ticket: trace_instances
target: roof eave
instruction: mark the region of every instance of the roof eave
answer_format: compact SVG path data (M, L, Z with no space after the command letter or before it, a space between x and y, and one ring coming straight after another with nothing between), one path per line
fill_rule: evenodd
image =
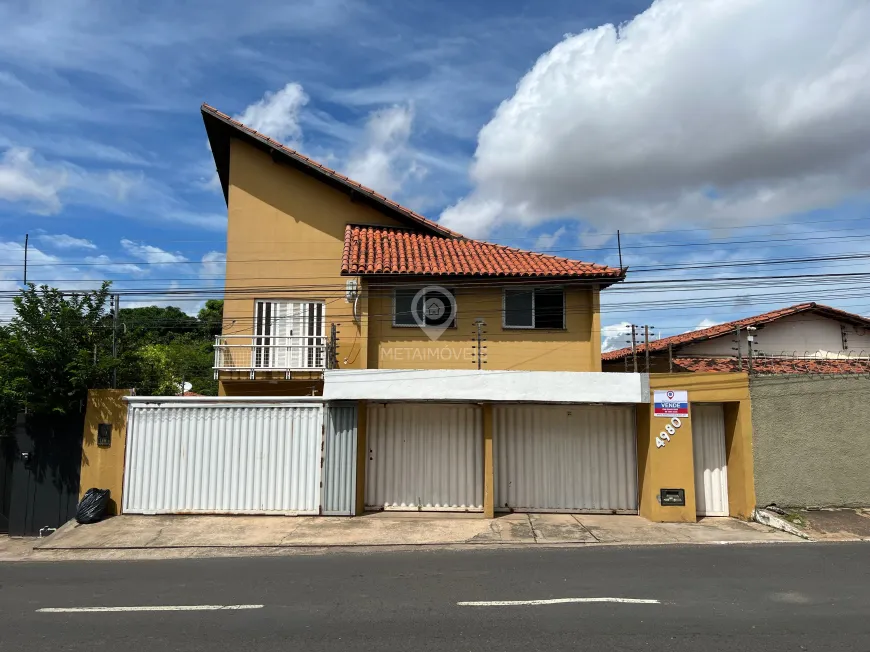
M397 272L371 272L342 270L340 276L362 277L368 279L406 278L410 280L428 278L469 278L488 279L500 281L564 282L575 282L587 284L595 284L609 286L624 280L626 275L617 277L605 275L600 276L592 275L573 276L571 275L543 276L508 274L456 273L419 273Z
M360 201L401 222L440 236L450 238L458 238L463 236L434 223L424 221L388 201L375 193L346 181L336 174L316 166L300 157L294 155L277 144L237 126L207 105L202 105L201 110L207 135L225 200L228 204L230 153L230 139L237 138L268 154L277 162L289 163L294 168L346 193L356 201Z

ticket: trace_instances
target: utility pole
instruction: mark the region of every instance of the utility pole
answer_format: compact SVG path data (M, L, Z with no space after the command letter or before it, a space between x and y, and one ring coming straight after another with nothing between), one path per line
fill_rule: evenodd
M748 345L748 369L750 376L753 371L753 349L754 337L753 333L756 329L752 326L748 326L747 329L748 333L747 337Z
M477 367L478 371L482 369L482 364L486 361L483 361L484 349L482 342L487 341L482 337L483 333L482 328L487 325L483 318L477 318L474 323L476 327L476 335Z
M738 372L743 370L741 334L741 330L740 326L735 327L736 341L737 346L736 347L737 354L738 366Z
M119 307L120 299L119 294L113 294L113 314L112 337L113 376L112 383L112 388L117 389L117 332L119 321Z
M617 230L618 256L619 254L619 263L620 273L623 269L623 263L621 247L621 239L620 230Z
M669 344L668 346L669 368L669 373L673 373L673 344Z
M25 234L24 259L24 264L23 283L26 287L27 283L27 272L28 256L29 238L29 234Z
M645 352L645 371L647 374L650 373L650 362L649 339L649 325L644 325Z
M633 324L631 326L631 343L633 363L633 372L636 373L638 372L637 356L636 345L636 332L637 326Z

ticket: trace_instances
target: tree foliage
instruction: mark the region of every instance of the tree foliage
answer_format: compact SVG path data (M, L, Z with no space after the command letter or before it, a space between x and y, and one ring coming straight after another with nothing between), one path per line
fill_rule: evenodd
M14 402L36 413L61 414L78 407L86 397L88 388L105 386L110 377L114 362L106 353L105 317L109 296L109 284L105 282L99 290L70 296L47 286L37 288L32 284L14 299L15 314L7 329L7 338L4 344L4 387Z
M8 325L0 328L0 429L6 430L19 410L47 415L80 412L87 397L87 389L111 387L116 377L118 387L135 388L139 394L170 395L181 393L185 384L190 383L194 392L209 395L217 394L217 384L212 373L213 335L221 330L223 301L208 300L196 318L177 308L152 306L120 310L116 329L110 303L110 285L107 281L98 290L72 294L44 286L29 285L14 301L15 315ZM113 336L117 356L113 356Z

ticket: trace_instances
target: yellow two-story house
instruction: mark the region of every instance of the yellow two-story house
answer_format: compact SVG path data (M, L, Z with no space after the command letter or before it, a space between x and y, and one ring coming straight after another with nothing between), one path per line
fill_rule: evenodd
M201 109L228 208L226 279L223 334L216 343L215 367L222 395L320 395L325 369L471 369L557 371L601 371L599 292L624 278L624 270L472 240L450 230L235 121L207 105Z
M346 409L355 416L325 424L324 443L329 458L331 429L348 433L356 468L336 475L355 484L356 514L367 509L494 511L587 511L640 513L656 520L695 520L695 468L703 469L704 461L693 463L691 421L654 415L648 376L601 372L599 292L624 279L626 270L468 239L205 105L202 114L228 210L224 327L215 344L215 371L223 404L256 402L322 404L328 411ZM745 483L749 431L745 390L719 400L733 401L735 418L720 429L728 438L731 489L717 489L719 513L747 514L753 498ZM706 388L690 400L718 400ZM661 445L663 428L676 432Z

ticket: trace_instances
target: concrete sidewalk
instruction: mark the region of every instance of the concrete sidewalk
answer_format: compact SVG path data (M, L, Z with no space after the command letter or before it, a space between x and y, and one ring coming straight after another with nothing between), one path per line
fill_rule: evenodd
M37 559L44 553L59 552L142 551L211 549L217 551L224 549L253 551L351 547L525 545L613 545L749 543L799 541L797 537L760 525L727 518L705 519L695 524L653 523L637 516L546 514L509 514L490 520L469 514L380 512L354 518L334 517L191 516L120 516L92 525L66 524L51 536L36 543L32 558Z

